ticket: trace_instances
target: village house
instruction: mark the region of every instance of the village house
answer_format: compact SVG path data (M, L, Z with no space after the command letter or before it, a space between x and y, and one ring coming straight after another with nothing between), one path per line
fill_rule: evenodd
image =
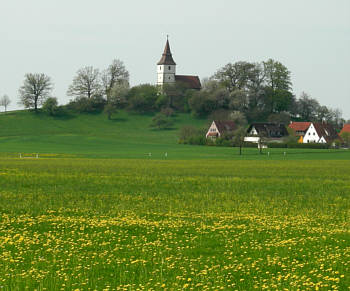
M340 139L338 134L332 125L325 123L311 123L311 124L305 134L303 139L303 143L333 143L336 139Z
M247 131L247 135L244 140L244 141L248 142L259 143L259 142L262 136L263 137L268 140L266 141L273 142L282 142L282 138L286 136L288 136L288 132L286 128L283 124L269 123L254 123L249 126L249 127Z
M188 75L176 75L176 64L173 59L170 47L168 37L166 43L162 56L160 60L157 64L157 85L162 86L166 84L171 84L180 83L184 84L187 88L197 90L201 90L201 83L198 76Z
M214 120L210 126L207 133L206 134L206 138L210 138L213 139L221 137L226 134L231 133L236 129L235 123L232 121L220 121Z
M289 126L288 127L294 130L296 136L299 137L298 142L299 143L303 143L303 140L306 133L311 124L311 122L290 122Z
M344 124L344 125L340 133L340 136L342 133L346 133L344 132L350 133L350 124Z

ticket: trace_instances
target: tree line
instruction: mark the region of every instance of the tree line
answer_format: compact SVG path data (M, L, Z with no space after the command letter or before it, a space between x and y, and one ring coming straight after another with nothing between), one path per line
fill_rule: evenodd
M45 74L26 74L22 85L19 90L20 104L37 112L40 107L50 115L60 114L64 110L72 110L78 112L93 112L104 111L110 120L119 108L135 111L139 113L158 112L155 118L155 126L161 128L169 127L171 123L170 117L176 112L189 112L198 117L206 117L210 119L232 119L232 114L238 111L247 122L269 121L287 124L291 120L314 121L325 121L334 125L338 128L345 122L339 109L334 109L323 106L315 99L303 92L298 99L292 92L291 72L281 63L271 59L260 63L244 62L229 63L216 71L211 77L202 80L202 90L198 91L189 89L185 84L164 85L162 89L154 85L146 84L130 87L129 82L129 73L124 64L121 60L115 59L107 68L101 71L91 66L84 67L78 70L67 91L67 95L73 98L65 106L58 106L58 99L51 96L53 89L53 80ZM0 100L0 106L8 107L10 100L5 94Z

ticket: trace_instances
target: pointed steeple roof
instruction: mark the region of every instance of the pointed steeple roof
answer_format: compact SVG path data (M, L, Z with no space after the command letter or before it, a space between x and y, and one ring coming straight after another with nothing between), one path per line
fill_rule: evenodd
M158 65L176 65L176 64L173 59L172 56L170 49L170 47L169 42L167 37L166 45L165 46L164 51L160 60L157 64Z

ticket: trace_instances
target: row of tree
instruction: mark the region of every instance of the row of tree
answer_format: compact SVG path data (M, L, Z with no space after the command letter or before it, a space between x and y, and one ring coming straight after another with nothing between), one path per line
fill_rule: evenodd
M199 117L208 117L212 119L231 119L232 112L240 112L248 122L257 121L265 121L287 123L291 120L320 121L326 121L340 127L343 122L340 109L334 110L322 105L315 99L304 93L297 99L292 90L291 73L284 65L277 61L271 59L265 62L258 63L242 62L230 63L221 68L212 76L202 82L203 88L199 91L191 90L183 84L165 85L161 90L156 86L144 84L129 88L129 74L122 61L115 59L107 69L101 71L90 66L79 69L67 91L67 95L73 98L65 107L80 112L104 111L110 119L117 109L124 108L141 113L162 111L166 109L181 112L190 112ZM26 108L33 108L36 112L42 104L44 110L53 116L58 110L57 99L51 97L53 83L50 77L44 74L26 74L22 85L19 90L20 102ZM10 100L5 95L0 101L0 105L7 106Z
M220 69L211 77L203 82L203 90L194 95L189 104L192 111L199 116L207 116L211 114L217 117L226 115L233 111L240 111L245 115L249 122L256 121L266 121L287 123L292 119L296 120L315 121L326 121L340 127L343 121L341 111L338 109L334 110L325 106L320 105L318 101L312 98L306 93L302 93L300 98L296 98L292 91L291 73L284 65L277 61L271 59L265 62L257 63L242 62L230 63Z

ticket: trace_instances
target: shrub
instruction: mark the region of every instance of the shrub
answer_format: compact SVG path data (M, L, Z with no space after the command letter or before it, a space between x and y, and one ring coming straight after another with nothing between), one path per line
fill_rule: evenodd
M44 102L44 103L42 107L42 110L49 115L53 116L57 114L59 111L58 103L57 98L51 97Z
M94 113L101 112L104 108L106 101L101 97L88 98L82 97L69 102L67 106L67 108L80 113Z
M173 125L173 121L168 117L160 112L153 117L152 122L150 126L152 127L156 127L159 129L165 129L169 128Z

